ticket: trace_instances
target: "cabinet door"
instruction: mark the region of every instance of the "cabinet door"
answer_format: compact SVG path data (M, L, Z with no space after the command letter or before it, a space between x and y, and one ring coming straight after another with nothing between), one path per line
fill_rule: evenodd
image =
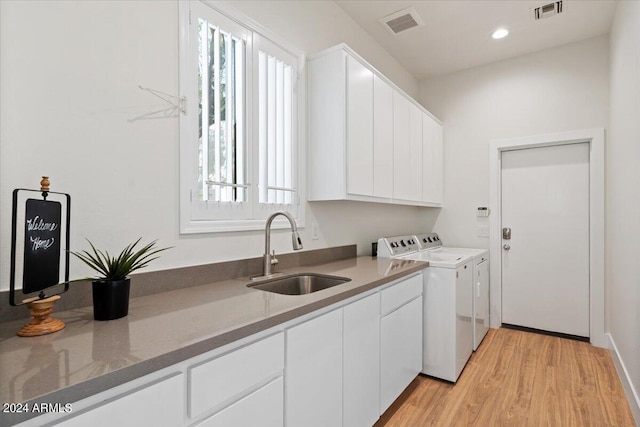
M443 149L443 127L434 121L434 147L433 151L434 155L434 160L433 164L434 169L433 178L434 182L433 189L433 202L443 205L443 168L444 164Z
M344 308L344 336L344 393L343 406L344 410L343 419L345 427L363 427L373 425L379 417L380 387L380 294L376 293L349 305Z
M394 116L394 189L393 194L394 198L410 201L422 201L422 111L402 95L394 92L393 96Z
M307 62L307 93L308 133L309 142L308 147L308 200L334 200L344 198L346 189L346 136L345 132L346 124L346 57L344 52L336 51Z
M408 199L414 201L422 201L422 185L423 161L422 144L423 146L422 111L415 105L410 103L410 143L409 182L409 188Z
M124 396L63 422L57 425L68 427L84 427L88 426L97 427L109 427L116 426L120 427L157 426L179 426L183 424L184 392L184 383L182 374L179 374Z
M436 198L436 180L435 178L436 172L434 167L436 162L435 155L435 121L429 116L423 113L423 128L422 126L423 134L423 171L422 200L425 202L435 202Z
M393 402L420 372L422 368L422 329L423 325L422 318L422 295L387 315L381 319L381 401L380 414L384 413Z
M373 72L358 61L348 55L346 64L347 70L347 86L346 90L347 116L346 124L347 142L347 193L371 196L373 192Z
M338 427L342 425L342 381L343 377L342 364L343 347L342 342L342 308L328 313L286 330L285 404L286 412L286 426L334 426Z
M284 423L283 400L283 379L280 377L252 393L197 425L197 427L218 427L241 426L281 427Z
M423 112L423 177L422 200L425 202L442 205L443 184L442 175L443 171L442 136L442 126L437 123L434 119Z
M377 76L374 76L373 132L374 158L374 162L373 195L377 197L389 198L393 198L393 179L394 175L393 154L393 136L394 132L393 123L393 90L390 85L385 82Z
M393 197L397 199L410 200L410 182L411 176L410 172L411 160L411 147L410 112L411 103L405 97L395 91L393 94L393 128L394 132L393 147L394 152L393 159L393 171L394 175L393 186Z

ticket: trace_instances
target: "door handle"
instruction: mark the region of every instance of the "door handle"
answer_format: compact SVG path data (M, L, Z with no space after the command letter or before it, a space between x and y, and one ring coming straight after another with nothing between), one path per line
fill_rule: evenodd
M508 228L502 228L503 235L503 239L506 240L510 240L511 238L511 228L506 227Z
M508 244L504 244L503 248L505 249L503 250L510 250L510 245Z

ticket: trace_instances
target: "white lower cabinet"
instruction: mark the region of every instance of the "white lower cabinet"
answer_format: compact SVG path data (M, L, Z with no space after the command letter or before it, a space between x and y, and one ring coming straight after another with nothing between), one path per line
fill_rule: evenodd
M420 372L422 368L422 329L423 325L422 314L422 276L416 276L395 286L382 291L381 346L380 354L381 362L380 403L380 414L384 413L394 401Z
M422 275L418 274L338 309L286 330L285 405L286 426L302 426L361 427L372 426L381 415L419 373L422 367Z
M109 427L116 426L120 427L159 426L179 426L183 424L184 387L182 373L176 375L120 397L92 409L77 416L68 419L58 424L65 427Z
M396 282L379 291L372 290L368 295L300 323L293 322L259 334L260 338L249 337L226 348L219 348L75 403L73 408L79 413L44 416L25 421L24 426L57 425L72 427L183 426L214 427L218 426L357 427L371 426L421 370L422 334L422 273Z
M342 383L343 379L342 360L343 349L342 340L343 322L342 309L338 309L307 321L286 330L285 404L286 412L285 417L287 426L323 427L327 426L338 427L342 425L342 410L343 404Z
M198 424L197 427L220 427L243 426L280 427L284 426L284 413L283 409L284 401L284 385L283 378L280 377L266 385Z
M65 427L91 427L160 426L174 427L186 425L211 426L282 426L284 417L284 387L283 383L284 361L284 332L279 332L269 336L228 351L216 350L176 365L174 376L158 381L151 380L151 385L138 386L119 395L109 390L103 393L105 402L89 407L86 412L66 420L59 424Z
M343 411L343 426L348 427L359 427L372 426L379 417L380 389L380 294L376 293L344 307L343 317L344 321L343 342L344 377L343 382L344 386Z

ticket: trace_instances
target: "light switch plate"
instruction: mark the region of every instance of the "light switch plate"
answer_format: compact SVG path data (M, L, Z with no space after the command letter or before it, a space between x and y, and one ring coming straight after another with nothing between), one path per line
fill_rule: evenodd
M480 217L488 217L490 213L490 210L486 207L478 207L477 210L477 216Z

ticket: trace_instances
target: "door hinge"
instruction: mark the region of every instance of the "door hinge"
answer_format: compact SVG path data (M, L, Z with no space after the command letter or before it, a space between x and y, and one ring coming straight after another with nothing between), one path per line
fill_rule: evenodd
M459 276L459 272L457 270L456 272L456 278L460 277Z

